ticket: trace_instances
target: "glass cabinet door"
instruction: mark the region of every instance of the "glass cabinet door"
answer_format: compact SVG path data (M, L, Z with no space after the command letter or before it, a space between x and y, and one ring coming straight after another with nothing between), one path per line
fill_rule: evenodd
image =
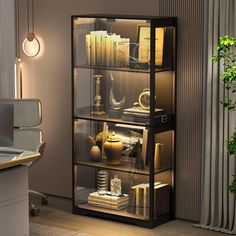
M144 39L139 36L143 29L150 28L150 23L144 20L108 19L101 18L80 18L74 20L74 48L73 52L74 68L74 115L83 118L90 118L98 120L108 120L130 124L137 123L144 125L149 123L149 112L147 108L148 104L148 98L145 94L150 88L150 76L149 61L148 57L150 50L144 41Z
M157 114L152 121L153 126L151 129L151 142L150 146L152 150L153 168L150 168L151 175L150 176L150 183L153 183L153 191L149 191L152 196L153 205L154 207L152 216L155 220L162 216L168 215L168 214L172 215L173 207L174 172L175 144L175 64L175 36L176 30L174 26L166 24L165 27L157 21L153 22L154 35L152 45L155 49L150 53L150 57L156 58L151 62L155 69L155 73L152 73L151 78L153 81L154 89L150 89L154 94L153 98L154 109L161 109L163 114ZM163 71L158 71L159 66L163 68Z
M149 193L147 184L149 180L149 170L146 157L147 145L147 134L148 130L144 127L131 125L118 124L96 121L91 121L79 119L75 123L75 132L74 141L75 145L74 149L75 179L74 194L75 204L80 208L94 210L111 214L120 215L127 217L145 220L149 220L149 208L148 195Z

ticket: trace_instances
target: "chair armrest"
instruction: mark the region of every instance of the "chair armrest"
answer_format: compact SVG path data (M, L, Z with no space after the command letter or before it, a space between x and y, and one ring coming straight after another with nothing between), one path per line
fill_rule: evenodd
M41 157L43 156L45 150L46 144L46 142L41 142L36 148L36 152L39 152Z

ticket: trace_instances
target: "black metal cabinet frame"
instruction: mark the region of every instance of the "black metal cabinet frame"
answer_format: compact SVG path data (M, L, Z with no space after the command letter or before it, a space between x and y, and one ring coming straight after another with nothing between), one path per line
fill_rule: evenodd
M175 152L176 135L176 54L177 18L173 17L128 16L100 15L79 15L77 16L72 16L71 19L72 71L72 130L73 134L72 141L72 148L73 152L72 163L72 191L73 201L72 205L73 213L78 214L95 216L129 223L144 227L152 228L162 223L169 221L175 217L175 167L176 151ZM144 126L148 130L147 157L149 162L147 169L148 172L147 177L149 185L149 215L148 219L143 219L126 215L115 211L110 211L94 207L90 208L87 204L85 208L76 203L75 190L77 183L76 179L78 178L77 168L82 168L86 167L93 169L103 168L105 164L99 163L95 164L86 160L86 162L78 161L75 145L79 145L75 137L75 122L81 120L85 122L105 123L103 122L118 124ZM80 21L80 19L93 19L95 23L100 19L105 19L109 22L114 22L117 20L128 21L142 21L148 23L150 27L150 61L148 68L140 70L127 67L92 66L76 65L76 57L75 46L82 41L76 41L75 36L75 21ZM108 116L91 116L91 114L76 113L75 97L80 95L75 93L76 86L75 81L76 74L75 70L88 70L101 72L112 71L124 73L128 77L129 74L141 73L149 76L150 100L150 116L149 121L145 123L127 121L120 118L112 118ZM173 135L167 135L169 139L173 138L170 142L172 155L170 168L163 169L158 171L154 167L154 162L156 135L171 131ZM159 174L165 181L165 171L168 171L169 184L171 188L169 200L169 212L159 216L155 216L154 208L158 205L158 201L155 197L154 185ZM165 113L155 116L156 100L159 90L168 89L169 87L172 101L171 112ZM161 67L156 65L156 28L165 27L165 29L171 29L171 33L164 39L163 58L163 64ZM129 170L122 168L105 166L105 168L112 171L129 172ZM160 100L165 105L165 90ZM165 79L169 81L167 88L165 85ZM158 82L159 73L161 77L162 82ZM146 175L140 171L140 176ZM100 29L99 26L95 26L95 29ZM122 26L124 32L127 30ZM94 177L96 182L96 174ZM165 60L167 62L165 67Z

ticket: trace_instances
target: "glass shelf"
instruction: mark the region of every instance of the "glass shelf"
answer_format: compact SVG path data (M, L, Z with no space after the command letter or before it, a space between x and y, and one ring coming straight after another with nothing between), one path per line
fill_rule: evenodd
M79 161L74 164L78 165L92 167L97 168L113 170L124 172L132 173L136 174L145 175L149 175L149 167L145 167L145 169L143 170L135 169L134 167L127 163L123 162L122 161L120 165L108 165L106 161L107 160L103 160L99 162L85 161ZM154 174L156 174L164 172L168 170L171 170L171 168L162 168L160 169L156 169L154 172Z
M105 116L101 116L97 117L99 116L86 115L82 114L83 115L76 115L75 114L74 119L79 119L91 121L105 122L117 124L117 123L127 125L132 125L146 127L150 126L149 123L142 123L129 121L125 121L121 119L116 119Z
M99 66L82 65L78 65L73 68L78 69L92 69L103 70L120 71L127 72L144 73L150 73L150 69L134 69L127 67L115 67ZM155 69L155 73L163 72L168 71L172 71L172 69L171 67L167 67L165 68L157 68Z
M127 210L126 209L118 210L114 210L102 208L100 207L92 206L88 204L84 203L85 204L78 204L80 205L75 207L79 210L80 209L84 209L96 212L100 212L109 214L121 216L131 218L142 220L146 220L145 219L143 215L134 214L127 212Z
M110 114L94 115L92 113L92 107L82 107L84 108L79 108L75 109L74 114L74 119L82 119L86 120L97 121L115 123L126 124L131 125L142 126L146 127L150 126L150 117L148 116L144 118L142 117L138 117L129 115L125 115L127 116L121 114L119 118L114 118L109 115ZM174 114L166 114L162 112L158 112L154 118L154 125L158 127L156 129L161 128L157 126L165 126L168 128L163 130L167 131L173 128L173 126Z
M74 115L74 120L83 120L94 121L112 123L117 124L117 123L125 125L133 125L137 126L146 127L146 128L151 127L150 123L148 122L143 123L135 121L125 121L121 119L117 119L111 118L108 116L94 116L90 114L80 114L78 115ZM172 114L168 114L167 117L167 122L162 123L163 119L161 116L157 117L154 124L153 124L155 127L155 132L163 132L171 130L175 129L174 128L174 115Z

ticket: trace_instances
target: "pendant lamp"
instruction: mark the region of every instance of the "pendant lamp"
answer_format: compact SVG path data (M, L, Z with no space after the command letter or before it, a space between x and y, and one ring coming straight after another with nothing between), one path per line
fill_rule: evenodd
M22 45L23 51L27 57L34 57L39 54L40 49L40 45L39 41L36 37L34 31L34 0L31 0L31 8L30 5L30 0L27 0L27 14L28 32L26 37L24 40ZM30 27L30 9L31 11L31 30Z

